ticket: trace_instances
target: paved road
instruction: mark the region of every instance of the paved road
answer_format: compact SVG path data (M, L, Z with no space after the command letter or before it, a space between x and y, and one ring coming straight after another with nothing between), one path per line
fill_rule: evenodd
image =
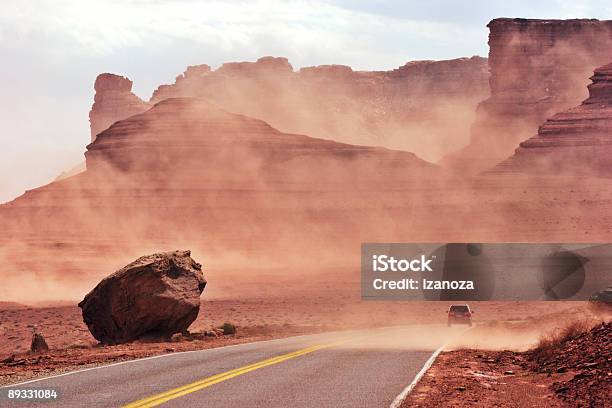
M17 407L117 407L131 404L130 407L150 407L159 405L168 407L388 407L396 397L414 378L439 344L432 344L417 350L407 345L417 331L422 336L423 330L415 331L414 327L399 327L361 331L339 332L295 337L191 352L178 353L100 367L13 386L0 388L0 406ZM8 391L10 389L54 389L58 391L58 399L54 402L31 402L7 400Z

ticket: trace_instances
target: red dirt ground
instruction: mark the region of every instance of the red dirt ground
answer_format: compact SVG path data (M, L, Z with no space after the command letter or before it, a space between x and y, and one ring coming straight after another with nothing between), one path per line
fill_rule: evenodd
M541 407L606 407L612 396L612 322L596 324L591 330L580 333L544 349L539 348L525 352L505 351L486 351L470 349L460 349L441 353L433 365L403 403L401 407L496 407ZM481 331L487 331L484 324ZM611 318L607 314L604 319Z
M220 325L226 321L234 323L238 329L237 336L175 343L138 342L116 346L99 346L83 322L79 307L74 306L32 307L23 306L0 309L0 359L9 359L0 365L0 383L11 383L34 377L85 366L166 353L170 348L177 351L216 347L228 344L325 331L406 324L445 324L448 302L365 302L353 294L359 291L351 289L341 292L333 286L314 288L310 295L296 295L289 297L246 298L239 300L216 299L203 301L199 316L189 329L193 332L201 332ZM566 316L585 313L584 304L577 302L533 302L513 303L509 315L507 302L480 302L471 305L479 313L475 321L476 325L486 325L490 343L482 342L482 336L466 337L456 346L497 348L502 347L526 348L538 340L539 328L546 326L537 320L538 316L556 313ZM43 355L30 355L28 351L34 328L44 336L51 350ZM492 328L502 314L507 325L532 321L538 324L525 324L517 328L515 332Z

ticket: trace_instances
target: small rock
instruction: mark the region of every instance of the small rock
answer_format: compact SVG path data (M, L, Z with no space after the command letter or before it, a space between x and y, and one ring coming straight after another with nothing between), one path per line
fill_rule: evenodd
M504 375L515 375L515 372L511 370L506 370L505 372L504 370Z
M34 332L32 338L31 342L30 349L31 352L36 353L45 352L49 350L49 348L44 338L41 333Z
M205 335L204 333L198 332L193 332L195 333L190 333L189 340L204 340L206 336Z
M458 386L460 387L456 387L455 389L462 392L466 390L466 387L462 386Z
M5 364L14 362L15 360L15 355L13 354L8 357L0 361L0 362Z
M6 364L11 367L24 365L26 364L26 360L24 359L20 360L18 360L8 363Z
M590 376L590 374L586 372L581 372L577 374L573 377L573 380L584 378Z

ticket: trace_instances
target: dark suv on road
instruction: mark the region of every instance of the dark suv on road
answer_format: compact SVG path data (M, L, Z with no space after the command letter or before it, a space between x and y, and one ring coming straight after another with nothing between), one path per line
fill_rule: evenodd
M448 319L447 326L451 326L453 324L467 324L472 327L472 315L474 312L470 310L469 305L465 304L461 305L451 305L448 311Z

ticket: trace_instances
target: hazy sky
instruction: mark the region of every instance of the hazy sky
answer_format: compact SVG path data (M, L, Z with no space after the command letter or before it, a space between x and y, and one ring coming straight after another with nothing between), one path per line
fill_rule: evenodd
M254 60L263 55L287 56L294 67L334 63L346 64L358 69L389 69L417 59L444 59L487 54L487 22L496 17L612 19L612 4L606 0L583 1L571 0L544 1L522 0L516 1L468 0L390 1L331 0L327 1L269 1L117 0L103 1L67 0L3 1L0 19L0 78L2 85L0 96L0 202L8 200L28 189L47 183L62 171L81 162L89 136L88 112L93 100L93 81L98 73L109 72L125 75L133 80L135 93L148 99L157 85L170 82L189 65L205 63L215 67L226 61Z

